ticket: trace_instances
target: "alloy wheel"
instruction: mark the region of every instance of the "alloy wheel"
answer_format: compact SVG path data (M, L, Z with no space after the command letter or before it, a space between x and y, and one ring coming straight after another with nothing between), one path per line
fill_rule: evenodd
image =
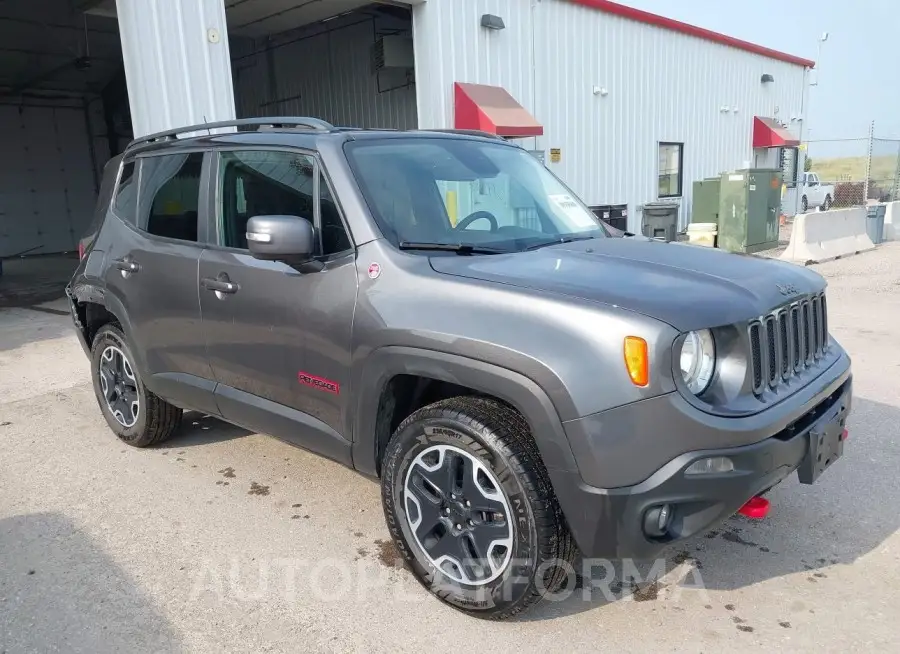
M498 480L487 466L473 455L455 446L436 445L424 449L411 463L404 482L404 500L407 521L417 544L428 561L449 578L460 583L477 586L487 584L502 575L512 555L513 531L509 504Z
M107 406L110 412L120 424L127 428L134 426L139 416L140 406L135 375L131 364L121 349L110 344L103 351L101 355L98 374L102 393Z

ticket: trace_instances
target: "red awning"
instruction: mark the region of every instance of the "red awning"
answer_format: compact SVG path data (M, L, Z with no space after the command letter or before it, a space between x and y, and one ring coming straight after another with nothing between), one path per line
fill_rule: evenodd
M756 116L753 123L752 148L786 147L794 147L799 145L800 141L773 119Z
M455 128L480 130L506 137L522 137L539 136L543 134L543 128L524 107L523 108L504 88L486 85L456 82L454 86L455 98Z

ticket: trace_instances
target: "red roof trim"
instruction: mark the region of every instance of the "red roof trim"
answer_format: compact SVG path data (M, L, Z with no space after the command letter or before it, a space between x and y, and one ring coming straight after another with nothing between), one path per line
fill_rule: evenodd
M672 19L607 0L568 0L574 3L626 18L735 48L774 59L811 68L815 67L814 61L775 50Z

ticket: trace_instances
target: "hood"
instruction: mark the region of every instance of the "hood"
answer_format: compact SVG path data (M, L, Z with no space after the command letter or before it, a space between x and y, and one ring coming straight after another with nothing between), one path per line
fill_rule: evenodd
M431 257L431 266L438 273L544 291L625 308L661 320L682 331L714 327L752 319L799 296L823 290L825 283L823 278L809 269L780 261L751 255L733 254L711 248L675 243L605 238L544 247L535 251L496 255Z

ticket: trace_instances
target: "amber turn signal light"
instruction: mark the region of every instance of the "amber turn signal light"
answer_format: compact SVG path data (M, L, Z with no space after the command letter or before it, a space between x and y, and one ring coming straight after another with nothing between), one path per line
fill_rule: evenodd
M642 338L634 336L627 336L624 340L624 359L627 371L632 381L636 386L643 387L648 385L649 379L649 369L648 350L646 341Z

